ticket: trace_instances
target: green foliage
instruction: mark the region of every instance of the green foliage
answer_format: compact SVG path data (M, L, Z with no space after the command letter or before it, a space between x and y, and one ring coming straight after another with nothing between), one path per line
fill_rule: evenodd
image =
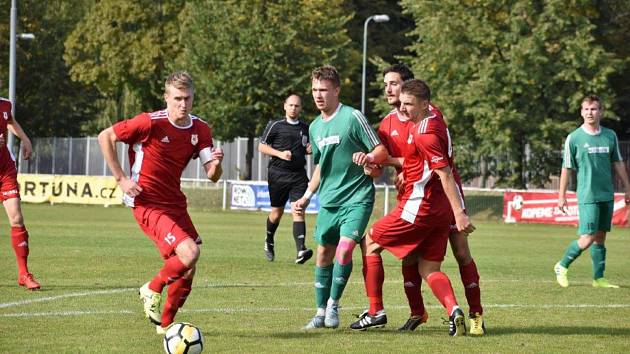
M153 110L163 107L163 83L168 73L168 67L181 49L178 39L179 27L178 16L185 2L181 0L162 0L158 2L150 0L127 1L117 0L109 0L96 3L65 41L66 51L64 58L71 68L70 72L72 79L88 86L93 84L105 99L98 104L102 111L101 116L96 118L97 123L92 125L92 129L102 128L122 118L127 118L143 110Z
M486 166L489 174L497 178L500 184L515 187L536 187L547 181L548 177L559 169L559 156L556 151L560 150L565 134L580 124L579 105L583 95L594 92L603 97L607 108L616 98L608 83L610 75L621 68L621 62L596 42L593 32L596 26L584 15L595 10L593 1L567 1L560 0L530 1L512 0L490 1L470 1L450 0L439 2L402 0L403 8L416 20L416 29L411 33L417 40L410 48L413 54L411 61L417 77L426 80L432 88L436 102L444 111L456 142L468 155L466 159L458 158L458 165L467 179L480 174L479 166Z
M307 109L306 116L314 113L310 92L310 73L315 67L325 64L334 64L341 72L344 89L348 81L343 79L357 66L357 55L348 47L350 42L344 26L352 16L342 11L343 0L325 1L302 1L282 0L274 1L255 0L251 1L201 1L187 4L186 11L182 16L187 19L182 36L184 47L180 62L191 71L196 81L196 112L209 120L216 136L225 141L240 136L252 137L262 132L269 120L283 115L282 103L287 95L294 92L300 94Z
M18 40L16 50L16 118L29 136L77 136L82 134L81 126L95 115L95 107L91 104L98 96L98 92L91 87L70 81L68 69L62 58L64 51L63 39L74 27L91 5L92 0L74 0L70 1L56 0L45 1L33 0L18 1L18 20L17 33L34 33L35 40ZM9 10L11 5L9 0L0 0L0 8L7 10L0 19L0 58L3 63L9 64ZM2 96L8 97L9 73L9 65L0 65L0 71Z

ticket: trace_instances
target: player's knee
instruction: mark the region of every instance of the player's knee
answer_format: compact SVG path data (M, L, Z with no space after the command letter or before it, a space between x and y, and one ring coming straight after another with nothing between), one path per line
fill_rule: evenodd
M460 248L458 249L453 249L453 253L455 258L459 265L464 265L469 264L472 260L472 258L468 250L464 248Z
M196 263L200 255L200 248L193 240L188 238L179 244L176 249L176 253L180 259L181 262L187 266L192 268Z
M337 261L340 265L346 265L352 261L352 255L355 245L356 247L356 242L352 240L346 239L342 239L337 246L336 252L335 256Z
M24 222L23 217L21 213L17 213L9 215L9 222L11 227L20 227L24 226Z

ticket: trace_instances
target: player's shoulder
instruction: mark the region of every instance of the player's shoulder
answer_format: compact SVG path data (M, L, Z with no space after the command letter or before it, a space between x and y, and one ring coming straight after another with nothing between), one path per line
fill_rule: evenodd
M11 101L3 97L0 97L0 106L12 107L11 106Z
M417 123L414 130L415 130L417 134L432 134L441 133L445 131L446 127L442 118L434 114L430 116L425 118L421 121Z
M191 121L193 125L197 124L198 125L208 126L208 123L203 119L195 115L191 114L190 115Z
M614 130L600 125L601 133L607 135L612 136L616 136L616 132Z

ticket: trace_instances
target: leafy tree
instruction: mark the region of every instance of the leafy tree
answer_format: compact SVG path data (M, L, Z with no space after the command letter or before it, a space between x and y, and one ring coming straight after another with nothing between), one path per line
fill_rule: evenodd
M186 1L180 0L138 0L134 1L104 0L96 3L65 41L66 51L64 58L69 66L72 79L86 85L94 85L104 99L99 104L102 113L90 126L91 131L101 129L122 118L131 116L142 110L148 111L160 108L164 105L162 98L164 78L169 75L168 71L181 47L179 43L179 26L178 17Z
M585 93L595 92L603 97L608 106L616 98L609 85L609 76L621 68L621 61L594 41L595 26L584 13L595 10L593 1L583 0L566 1L562 0L447 0L439 2L402 0L403 9L415 19L416 29L411 33L417 40L410 48L414 56L411 60L417 76L426 80L432 88L436 102L445 112L456 143L460 145L458 165L467 179L483 172L498 178L500 185L522 188L540 186L559 170L559 154L564 136L580 122L579 111L580 100ZM607 111L608 118L614 115L611 111Z
M16 117L29 136L76 136L82 133L81 126L94 115L95 109L92 103L98 95L95 89L70 81L68 70L62 57L64 51L63 40L90 7L93 1L85 0L64 1L60 0L41 1L33 0L24 0L18 2L18 33L25 32L34 34L36 39L29 41L19 40L16 49L17 68L16 73ZM9 63L9 15L0 18L0 33L7 34L0 38L0 57L3 63ZM3 96L8 97L9 71L8 65L1 65L0 70ZM0 8L9 9L11 5L9 0L0 0Z
M196 112L209 120L217 137L223 140L231 140L239 136L248 137L247 168L242 174L245 179L251 176L251 161L253 157L253 139L262 132L268 121L283 114L282 103L287 95L294 92L302 95L307 115L315 113L310 95L310 77L312 69L323 64L333 64L340 70L342 77L342 93L349 86L348 73L355 69L360 60L357 52L348 48L350 43L345 26L352 16L342 11L343 0L291 0L211 1L189 2L183 15L187 20L183 30L184 50L180 59L195 77L197 94Z

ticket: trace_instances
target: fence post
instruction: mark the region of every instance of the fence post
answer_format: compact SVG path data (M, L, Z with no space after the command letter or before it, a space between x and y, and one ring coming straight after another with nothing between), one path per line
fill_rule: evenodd
M90 136L86 137L86 154L85 171L85 175L87 176L89 175L90 153Z
M389 185L387 184L385 184L385 188L384 205L384 215L386 215L388 214L389 202Z
M56 171L55 171L56 153L56 137L53 137L52 156L52 174L54 175Z
M224 179L223 182L223 190L222 205L222 209L225 210L226 210L227 200L227 179Z
M68 163L69 167L68 168L68 172L71 176L72 174L72 161L73 152L72 154L73 146L73 139L71 136L69 139L69 154L68 159L69 157Z

